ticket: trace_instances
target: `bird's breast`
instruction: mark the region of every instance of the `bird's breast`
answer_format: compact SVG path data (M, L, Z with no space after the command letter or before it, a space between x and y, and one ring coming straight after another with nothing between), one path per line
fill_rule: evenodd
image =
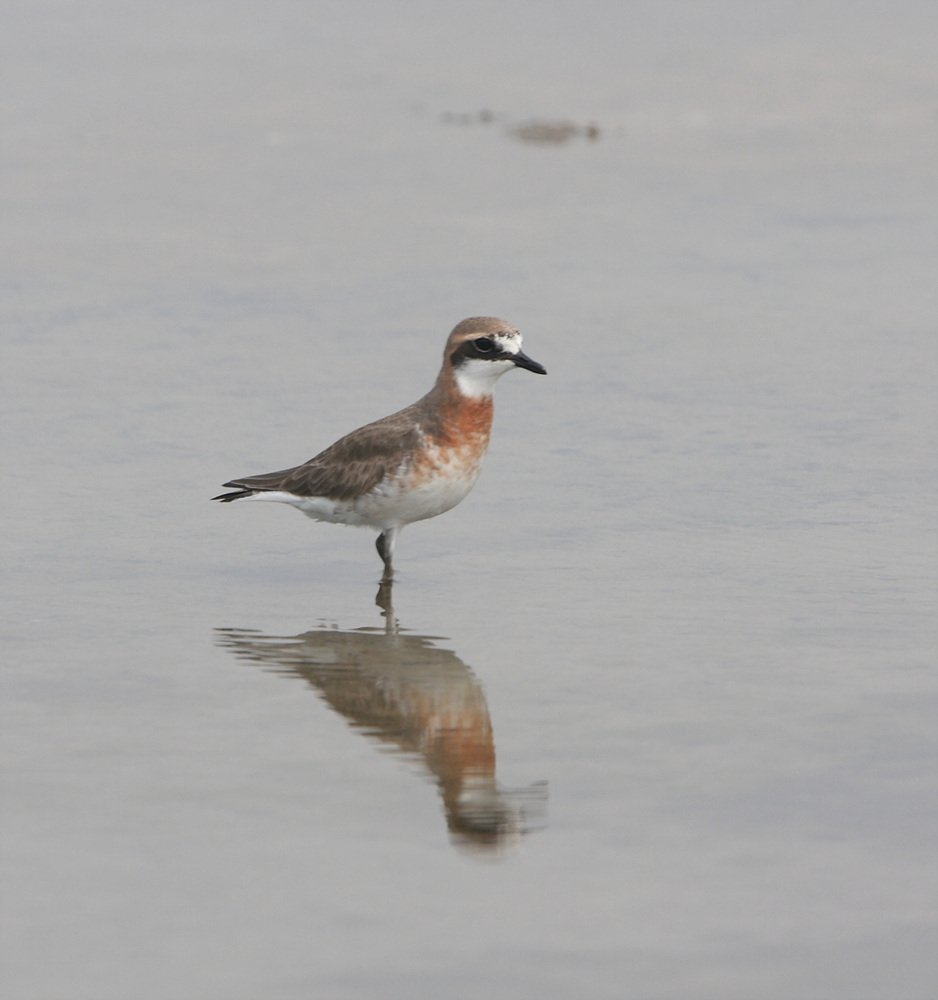
M488 445L492 416L491 400L473 401L443 409L435 426L424 433L424 440L406 470L402 492L411 517L415 520L435 516L455 506L468 494L478 477Z
M417 477L440 475L446 477L469 478L474 482L488 447L493 411L491 398L476 400L462 397L442 407L436 424L425 432L423 445L411 467L411 474Z

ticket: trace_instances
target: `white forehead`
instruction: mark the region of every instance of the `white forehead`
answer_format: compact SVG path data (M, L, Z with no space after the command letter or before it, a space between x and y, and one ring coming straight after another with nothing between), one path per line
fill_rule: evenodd
M505 353L516 354L520 352L522 343L522 335L516 330L510 331L502 331L490 337L497 349Z

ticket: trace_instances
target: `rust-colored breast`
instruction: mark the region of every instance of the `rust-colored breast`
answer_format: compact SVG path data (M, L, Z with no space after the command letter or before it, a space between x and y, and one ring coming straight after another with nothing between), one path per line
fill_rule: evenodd
M480 400L463 399L449 401L439 414L439 422L431 439L434 451L446 461L462 467L468 472L476 473L488 447L493 411L492 398Z
M406 479L409 489L424 491L428 506L433 512L430 516L450 508L463 499L478 477L488 444L492 417L492 400L451 399L439 408L431 425L424 428L425 440Z
M483 439L483 451L487 445L492 421L493 405L491 397L481 399L466 399L452 400L442 409L440 423L440 435L437 442L442 446L455 447L463 446L473 439Z

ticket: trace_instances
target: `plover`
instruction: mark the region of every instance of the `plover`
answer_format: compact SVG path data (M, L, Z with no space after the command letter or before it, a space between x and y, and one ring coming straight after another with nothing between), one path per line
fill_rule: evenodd
M376 547L383 561L385 580L392 577L392 556L397 535L405 525L442 514L462 501L476 482L488 446L493 410L492 395L496 379L516 366L538 374L546 374L546 369L521 351L522 336L514 326L492 316L465 319L454 328L446 343L442 367L433 388L422 399L402 410L351 432L304 464L282 471L235 479L223 484L235 490L212 498L224 502L247 500L275 501L290 504L315 520L379 529Z

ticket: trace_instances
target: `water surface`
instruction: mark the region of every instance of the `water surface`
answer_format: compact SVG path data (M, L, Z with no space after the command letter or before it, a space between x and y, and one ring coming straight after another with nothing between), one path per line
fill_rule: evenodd
M668 1000L930 998L935 990L936 361L936 12L929 4L759 3L333 4L101 3L89 5L7 3L3 20L2 409L8 488L2 513L7 990L17 1000L164 998L660 998ZM433 384L445 335L462 317L496 314L518 325L549 378L512 373L499 382L492 448L478 487L458 509L401 534L393 599L375 602L380 567L370 533L311 523L287 508L210 505L224 480L302 462L348 430L414 401Z

